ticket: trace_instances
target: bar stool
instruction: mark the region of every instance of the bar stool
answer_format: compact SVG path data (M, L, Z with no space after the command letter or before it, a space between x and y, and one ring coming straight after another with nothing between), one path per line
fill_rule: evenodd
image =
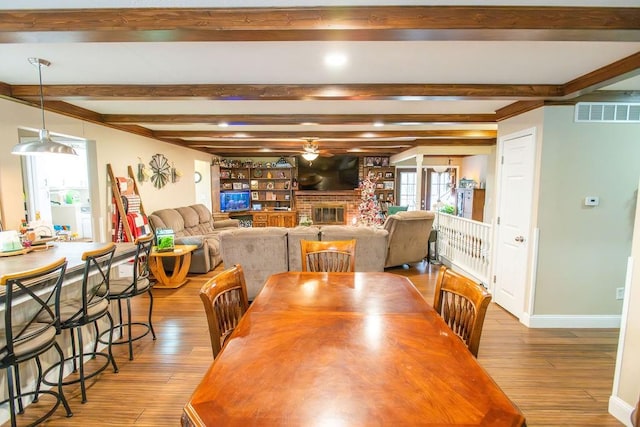
M59 356L59 364L64 360L63 352L56 340L59 330L59 303L61 286L67 263L64 257L52 263L33 270L5 275L0 278L0 284L6 291L4 305L5 313L4 330L0 331L0 368L6 370L8 397L1 404L9 403L12 427L17 425L16 415L24 413L23 399L28 396L33 396L32 402L37 402L41 394L52 395L56 400L54 406L44 415L32 424L39 424L54 413L62 401L68 418L72 413L63 393L62 382L63 371L59 370L57 386L57 392L53 390L40 390L43 377L40 355L54 347ZM21 386L19 364L35 358L37 369L37 379L34 391L23 392ZM16 399L18 410L16 414ZM20 304L19 308L13 304Z
M64 362L73 361L73 373L79 372L79 376L62 382L63 386L80 383L83 403L87 402L85 381L104 371L111 362L114 372L119 372L111 349L112 333L109 334L106 353L97 351L98 341L100 333L97 321L106 316L109 322L109 331L113 331L113 320L109 310L109 284L111 265L116 247L114 243L110 243L102 248L82 253L82 259L85 263L82 284L82 293L79 297L62 300L60 304L60 331L69 330L72 349L72 355L66 358ZM92 352L86 353L84 349L83 332L83 327L94 323L95 331L95 340ZM99 356L106 361L87 375L85 371L84 362L87 356L93 359ZM45 373L43 382L48 385L54 385L46 379L48 374L55 369L64 369L64 365L59 363L50 367ZM76 334L78 339L78 347L76 348Z
M153 233L148 235L139 237L135 240L136 247L136 251L133 264L133 273L132 277L128 277L116 279L110 279L108 301L117 301L118 305L118 309L119 323L113 326L112 330L119 330L120 334L120 338L112 342L113 345L128 344L129 348L129 360L133 360L133 341L138 340L151 333L154 341L156 337L153 327L152 320L153 296L151 290L153 284L149 277L149 260L154 238ZM131 299L144 293L148 294L150 299L148 317L148 322L133 322L131 314ZM127 320L125 324L123 321L122 308L121 303L125 299L127 306ZM132 325L136 325L144 327L144 331L133 337L132 330ZM101 334L100 342L107 344L101 336L110 331L106 331ZM126 325L126 334L123 332Z

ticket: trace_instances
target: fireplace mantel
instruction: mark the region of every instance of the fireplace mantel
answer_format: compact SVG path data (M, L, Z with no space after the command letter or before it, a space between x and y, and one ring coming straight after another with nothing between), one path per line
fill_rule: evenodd
M339 204L344 207L344 215L341 219L341 223L351 224L353 220L358 217L358 206L361 201L360 190L354 190L320 191L309 190L295 191L294 195L295 199L295 205L299 215L299 222L302 217L313 218L313 206L332 204L332 205Z

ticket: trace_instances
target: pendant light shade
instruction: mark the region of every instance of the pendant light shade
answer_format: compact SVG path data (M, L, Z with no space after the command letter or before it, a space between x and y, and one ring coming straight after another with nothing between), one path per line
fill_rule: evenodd
M39 135L38 140L21 143L14 146L12 150L12 154L21 155L46 155L51 154L78 155L72 146L53 141L50 136L49 132L45 126L44 101L42 79L42 72L41 70L43 66L49 66L50 62L46 60L38 58L29 58L29 62L38 68L40 92L40 99L42 119L42 127L39 131Z
M306 152L302 154L302 157L306 160L310 162L316 159L319 155L318 153Z

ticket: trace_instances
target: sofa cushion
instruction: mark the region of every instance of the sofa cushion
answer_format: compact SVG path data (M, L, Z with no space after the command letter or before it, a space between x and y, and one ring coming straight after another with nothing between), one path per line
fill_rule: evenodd
M197 213L199 220L199 225L201 234L208 234L214 232L214 221L211 213L205 205L201 204L196 204L189 206ZM230 227L234 225L229 224Z
M221 231L219 235L222 257L225 268L229 268L239 263L243 268L249 300L253 300L262 288L267 278L273 274L288 271L287 240L287 229L282 227L266 227L262 228L238 228Z
M384 229L372 227L356 226L327 225L321 227L320 234L320 239L324 241L337 240L356 240L355 271L383 271L384 267L387 249L388 232Z
M163 228L168 228L172 229L177 237L181 237L186 235L185 230L184 232L185 225L183 217L176 209L162 209L155 212L148 217L154 229Z
M185 234L190 235L199 235L203 234L200 227L199 216L197 212L190 206L186 207L180 207L175 210L183 217L184 223L184 230Z
M300 240L319 240L320 229L315 226L296 226L298 227L288 229L287 241L288 243L288 255L289 271L301 271L302 267L301 260L301 253Z

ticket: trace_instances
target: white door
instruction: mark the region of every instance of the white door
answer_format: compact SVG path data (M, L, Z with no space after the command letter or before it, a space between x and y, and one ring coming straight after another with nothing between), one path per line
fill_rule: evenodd
M528 272L527 263L531 238L531 223L533 191L533 180L535 156L535 130L531 129L524 132L500 138L500 145L502 156L500 168L500 193L498 205L497 244L494 273L495 277L494 301L518 318L522 316L524 309L524 298Z

